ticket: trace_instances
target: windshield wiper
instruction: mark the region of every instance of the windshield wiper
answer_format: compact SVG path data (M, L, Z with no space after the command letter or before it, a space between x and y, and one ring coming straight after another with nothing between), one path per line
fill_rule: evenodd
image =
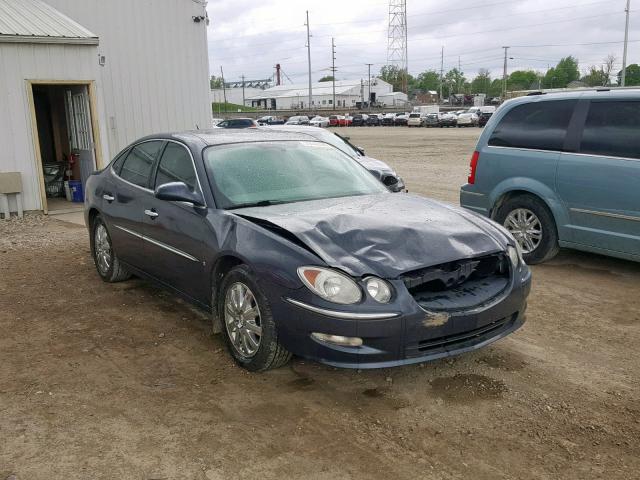
M262 200L255 202L249 202L235 205L227 208L227 210L255 207L262 207L280 204L289 203L288 201L280 200Z

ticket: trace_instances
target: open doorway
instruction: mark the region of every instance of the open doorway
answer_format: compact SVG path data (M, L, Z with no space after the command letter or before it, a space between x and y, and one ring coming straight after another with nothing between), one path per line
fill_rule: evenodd
M84 188L87 179L97 166L94 128L95 122L92 115L95 110L91 108L90 93L90 84L31 83L32 107L32 117L34 121L34 144L36 151L37 166L41 174L41 185L43 208L47 214L68 213L83 209Z

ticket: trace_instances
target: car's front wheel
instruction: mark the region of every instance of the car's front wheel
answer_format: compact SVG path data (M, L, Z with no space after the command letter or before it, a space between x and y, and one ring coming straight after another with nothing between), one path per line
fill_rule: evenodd
M101 278L106 282L113 283L129 279L131 275L125 267L120 262L113 248L110 235L105 224L100 215L98 215L93 219L91 231L91 250L96 268Z
M549 260L555 256L559 250L557 230L554 218L547 206L539 199L531 195L519 195L504 202L496 212L495 220L506 228L514 237L521 247L525 262L529 264L536 264Z
M229 351L238 364L249 371L263 371L280 367L289 361L291 354L278 342L278 334L269 303L252 276L246 265L240 265L235 267L224 277L218 298L218 312L223 324L224 336Z

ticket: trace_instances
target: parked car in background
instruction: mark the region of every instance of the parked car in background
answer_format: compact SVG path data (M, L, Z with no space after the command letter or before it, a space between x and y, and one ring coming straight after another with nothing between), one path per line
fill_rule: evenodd
M434 113L426 115L424 121L424 126L427 127L438 127L439 125L439 115L435 113Z
M401 114L397 114L394 120L394 124L397 126L406 126L407 124L409 113L399 113Z
M457 118L454 114L448 113L440 113L438 118L440 127L456 127L457 123Z
M392 192L406 192L406 187L404 181L389 165L380 160L367 156L362 148L351 144L348 137L322 129L301 127L284 126L278 128L279 130L288 131L304 134L334 146L342 151L364 166L368 170L373 174Z
M309 125L311 126L320 127L324 128L330 126L330 122L329 118L320 116L315 116L309 121Z
M249 128L254 128L258 126L257 122L253 119L249 118L235 118L224 120L218 123L214 128L238 129Z
M365 126L369 115L365 114L355 114L353 117L352 122L352 126Z
M337 115L331 115L328 117L330 122L330 126L339 126L339 116Z
M468 111L466 110L459 110L453 113L457 116L458 116L464 113L468 113Z
M519 243L527 263L538 263L552 258L562 246L640 261L640 89L623 90L600 90L526 96L505 102L494 114L481 135L471 161L468 183L461 188L460 203L465 207L492 218L509 230Z
M367 126L378 126L381 124L382 116L381 114L370 114L367 120Z
M395 119L397 114L393 113L388 113L383 116L381 123L384 126L394 126L395 124Z
M415 113L410 113L408 118L407 125L409 127L422 127L424 124L424 118L423 114L414 112Z
M457 127L473 127L477 126L478 122L478 114L471 112L465 112L457 115L456 122Z
M285 123L285 125L309 125L309 121L310 121L308 116L291 116Z
M222 122L225 119L219 118L212 118L212 126L214 127L218 125L218 123Z
M250 371L262 371L285 365L293 354L332 365L350 368L378 368L423 362L479 349L515 331L523 324L532 275L518 254L517 244L500 226L460 208L411 194L392 194L366 170L341 150L305 135L260 126L260 130L226 131L220 129L147 136L127 147L106 168L88 177L84 217L90 233L90 247L98 275L106 282L124 281L133 274L161 284L209 313L214 331L221 332L230 355L238 365Z
M351 126L352 124L352 117L348 115L344 115L346 116L338 116L338 126L345 127Z
M258 126L259 125L281 125L285 123L284 119L274 116L264 116L257 119Z
M494 114L491 112L482 112L479 114L478 125L480 127L484 127L492 116Z

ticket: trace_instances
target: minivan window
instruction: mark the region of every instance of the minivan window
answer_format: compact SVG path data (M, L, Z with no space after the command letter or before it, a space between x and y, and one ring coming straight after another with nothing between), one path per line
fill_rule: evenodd
M640 101L631 102L613 101L591 102L583 133L580 148L581 153L609 156L623 157L640 159Z
M510 110L500 121L492 133L488 145L493 146L562 151L569 122L577 100L560 100L558 101L540 101L519 105Z
M120 177L127 181L144 188L148 188L150 173L151 173L154 161L163 143L162 141L147 141L139 144L132 148L125 160L119 173Z
M158 166L155 183L155 188L161 185L172 182L183 182L192 190L196 190L196 175L191 157L185 148L175 143L168 143L163 153Z

